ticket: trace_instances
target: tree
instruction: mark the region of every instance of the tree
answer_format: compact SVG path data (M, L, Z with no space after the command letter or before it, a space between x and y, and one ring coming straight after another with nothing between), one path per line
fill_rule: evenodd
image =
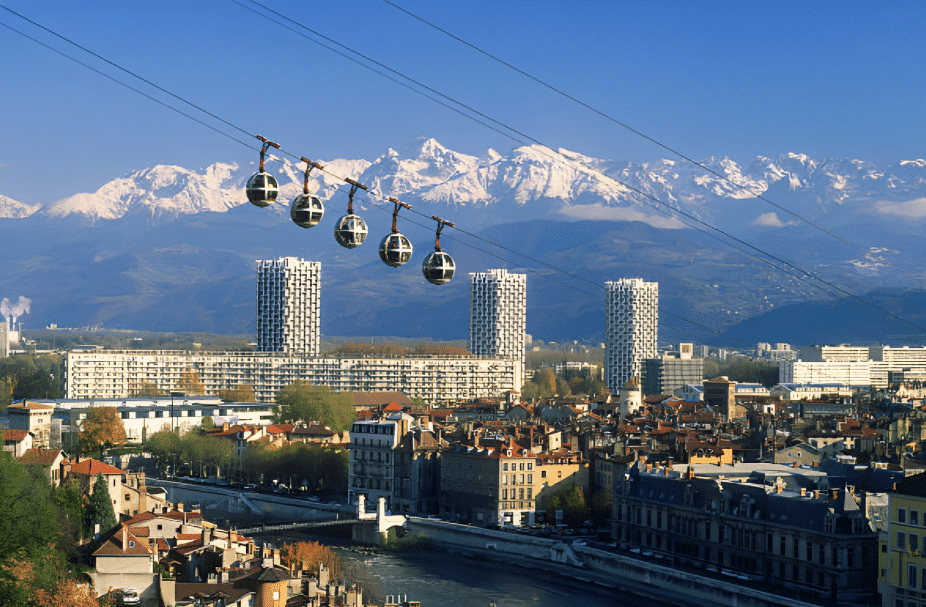
M105 533L117 525L117 522L112 501L107 485L106 481L101 473L97 474L87 509L89 518L88 527L94 535L97 533Z
M302 381L297 381L281 390L276 399L279 420L283 422L317 421L326 425L337 431L348 430L355 417L352 401L348 394L333 392L328 386L318 386Z
M150 453L157 459L159 466L163 472L167 464L172 461L176 462L181 452L180 439L177 433L168 429L164 429L154 433L148 437L145 446Z
M338 555L325 545L312 541L289 544L285 544L281 552L281 559L291 570L308 571L310 575L317 576L319 569L319 564L323 563L328 570L332 579L340 578L340 560Z
M253 387L248 384L239 384L235 387L230 389L223 389L218 391L218 395L221 400L225 402L256 402L257 400Z
M125 426L117 409L113 407L92 407L88 412L79 435L81 452L87 452L98 447L102 453L103 447L108 448L125 444L126 440Z
M177 385L178 390L184 392L185 394L200 395L205 394L206 390L199 374L191 368L181 374L181 377Z

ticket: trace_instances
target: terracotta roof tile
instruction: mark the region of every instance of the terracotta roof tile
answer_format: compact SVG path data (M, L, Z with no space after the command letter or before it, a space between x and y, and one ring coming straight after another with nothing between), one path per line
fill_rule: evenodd
M17 409L40 410L54 410L54 406L34 402L30 402L26 401L28 402L13 404L9 405L8 409Z
M95 459L85 459L79 463L71 465L71 473L79 474L85 476L95 476L100 473L107 475L126 474L126 472L120 469Z
M19 459L22 463L29 464L38 464L48 466L54 464L58 457L64 455L62 451L57 449L44 449L34 448L26 451Z
M20 442L24 440L31 432L27 430L9 429L4 429L4 442Z
M152 554L147 545L147 541L140 540L132 534L124 527L122 527L106 540L103 543L93 554L96 556L145 555ZM127 534L127 549L123 552L123 537Z

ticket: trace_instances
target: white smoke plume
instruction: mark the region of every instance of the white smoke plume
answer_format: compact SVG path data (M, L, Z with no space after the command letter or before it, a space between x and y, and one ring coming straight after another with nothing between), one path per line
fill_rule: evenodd
M3 315L10 326L14 326L18 317L30 311L31 299L20 295L18 300L15 304L11 304L9 298L3 298L0 302L0 315Z

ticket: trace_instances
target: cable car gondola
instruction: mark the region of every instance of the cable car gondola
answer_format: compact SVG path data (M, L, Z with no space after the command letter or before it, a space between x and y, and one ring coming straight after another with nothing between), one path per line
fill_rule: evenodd
M290 210L290 217L295 224L303 228L310 228L316 226L321 220L324 214L324 206L321 200L313 194L310 194L308 185L309 175L313 168L324 169L322 165L302 157L301 160L306 163L306 167L303 193L296 197L293 201Z
M279 186L277 181L273 176L266 172L264 167L265 155L269 145L279 149L280 145L270 141L259 135L256 137L263 142L260 154L259 172L253 175L248 181L246 187L246 191L248 199L254 205L262 208L267 206L276 200L279 192Z
M425 278L431 283L437 285L447 284L453 277L455 269L455 263L451 256L442 250L440 244L440 234L444 224L453 228L455 225L435 216L431 217L438 222L435 243L435 250L425 258L422 264L422 270Z
M341 217L338 221L334 231L337 242L343 247L351 249L356 247L363 243L368 233L368 229L366 224L362 218L357 215L353 214L353 197L357 189L367 190L367 187L348 178L344 180L351 185L348 204L348 214Z
M397 230L397 217L400 209L403 207L411 209L411 205L401 202L394 198L387 198L395 204L393 215L392 232L382 240L379 249L379 254L383 262L392 267L399 267L409 261L413 252L413 248L409 240Z

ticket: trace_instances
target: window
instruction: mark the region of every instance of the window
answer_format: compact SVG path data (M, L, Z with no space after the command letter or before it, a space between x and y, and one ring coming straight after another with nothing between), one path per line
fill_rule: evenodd
M911 551L919 551L919 536L915 534L909 534L909 547Z
M532 478L532 474L528 474L527 477L527 482L528 484L532 484L533 482Z
M503 471L508 471L508 463L503 463Z
M910 563L908 566L908 571L907 586L911 588L917 588L917 565Z
M918 511L914 510L911 510L909 514L910 524L913 525L918 525Z
M903 508L898 508L897 513L897 522L900 523L906 523L906 510Z
M546 478L546 474L547 474L546 470L542 470L541 473L541 478L544 479Z
M906 550L906 533L898 531L897 534L897 548L901 550Z

